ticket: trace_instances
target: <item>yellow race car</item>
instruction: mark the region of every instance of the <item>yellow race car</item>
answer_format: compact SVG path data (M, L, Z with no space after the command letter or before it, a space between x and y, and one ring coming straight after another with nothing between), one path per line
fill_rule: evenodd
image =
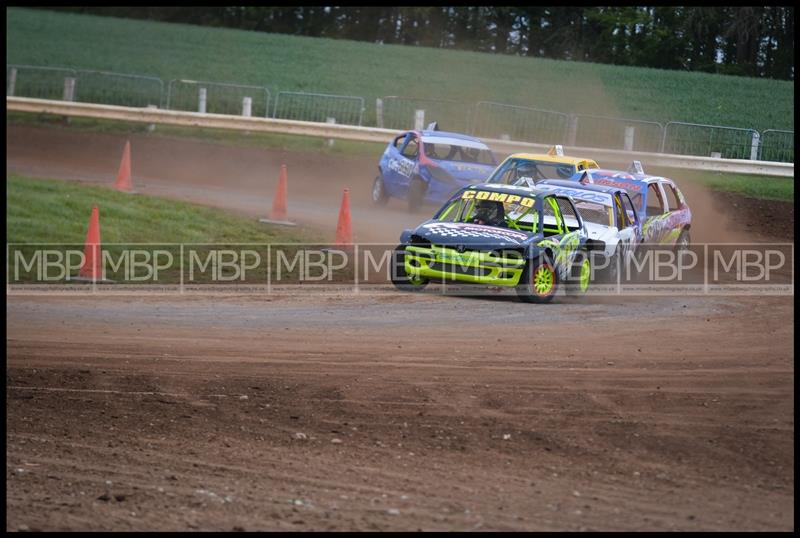
M593 160L584 158L564 156L562 146L556 145L549 150L547 154L516 153L509 156L496 168L488 178L487 183L495 183L512 185L517 184L524 178L535 184L545 179L570 179L575 173L590 169L598 169L599 165Z

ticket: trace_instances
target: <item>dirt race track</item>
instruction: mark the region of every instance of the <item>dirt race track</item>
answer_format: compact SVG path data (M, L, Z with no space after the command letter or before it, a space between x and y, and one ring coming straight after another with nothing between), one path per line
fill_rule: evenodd
M333 288L324 294L256 296L7 296L7 530L794 530L794 297L610 297L588 302L565 299L542 307L499 298L443 297L434 292L416 295L391 292L355 294ZM298 220L332 230L343 186L352 187L356 239L387 242L421 217L406 214L399 203L381 212L367 205L374 160L292 154L141 136L133 140L134 183L139 191L210 203L256 217L266 212L281 161L289 161L290 209ZM7 126L7 171L107 184L113 181L123 140L114 136ZM707 192L686 193L699 215L695 241L755 240L751 231L731 228L725 211L711 206Z

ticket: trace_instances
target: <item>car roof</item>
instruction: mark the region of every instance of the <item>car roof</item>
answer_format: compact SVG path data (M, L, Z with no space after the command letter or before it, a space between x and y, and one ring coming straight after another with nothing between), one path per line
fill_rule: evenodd
M507 159L513 159L511 158L519 159L540 161L556 163L577 165L584 162L597 164L594 160L585 158L544 154L518 153L508 155Z
M480 139L457 133L453 133L441 131L415 131L421 135L422 143L434 143L456 145L491 151L489 147L483 142Z
M422 130L417 132L424 138L431 137L454 138L464 140L478 142L483 143L480 139L461 133L450 132L437 130Z
M590 170L590 175L593 181L601 180L611 182L622 188L633 188L639 191L644 191L647 187L647 178L656 176L635 175L625 171L602 169ZM587 171L581 171L573 175L571 181L578 181Z
M499 193L514 194L534 198L554 194L550 192L537 191L536 189L525 186L519 186L503 184L489 183L483 183L470 185L457 192L461 192L464 190L480 190Z
M537 183L537 185L544 183L544 184L574 188L590 191L601 192L611 194L613 194L622 189L617 187L595 184L585 184L571 180L551 179L545 179Z
M627 181L632 181L645 182L647 183L660 180L664 180L673 181L668 178L661 176L646 174L631 173L627 171L604 169L595 169L591 171L592 177L614 177L614 179L621 179Z

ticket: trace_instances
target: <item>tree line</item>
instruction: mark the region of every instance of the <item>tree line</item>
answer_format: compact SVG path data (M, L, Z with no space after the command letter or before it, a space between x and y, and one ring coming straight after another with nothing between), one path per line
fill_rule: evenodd
M234 28L255 31L405 45L412 45L578 61L794 80L794 6L707 6L525 7L472 6L342 7L308 6L286 7L222 7L77 7L43 8L111 16Z

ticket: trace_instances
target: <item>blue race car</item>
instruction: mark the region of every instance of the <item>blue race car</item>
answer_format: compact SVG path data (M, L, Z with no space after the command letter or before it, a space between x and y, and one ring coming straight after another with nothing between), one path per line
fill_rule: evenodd
M379 163L379 172L373 183L372 196L374 204L385 205L390 197L407 199L409 211L413 212L421 208L424 203L444 203L458 190L469 185L484 182L496 167L497 162L491 150L481 140L466 135L435 130L435 124L430 124L428 130L404 132L389 143Z

